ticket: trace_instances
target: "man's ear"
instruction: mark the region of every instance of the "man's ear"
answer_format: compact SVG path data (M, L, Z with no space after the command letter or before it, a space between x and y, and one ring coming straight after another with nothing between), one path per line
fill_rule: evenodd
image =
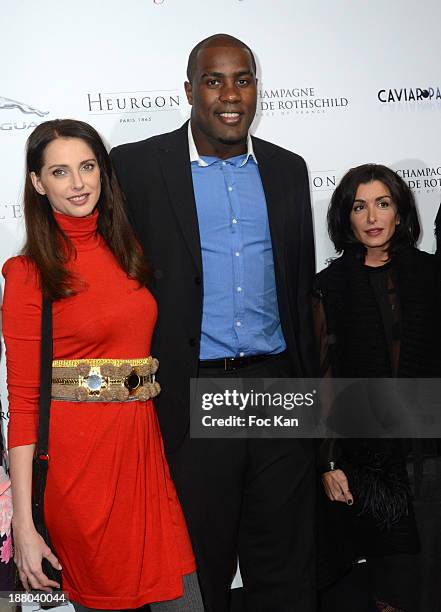
M188 103L191 105L193 104L192 86L190 82L186 81L184 84L185 91Z
M37 192L41 195L46 195L46 192L41 182L40 177L34 172L30 172L30 176L33 186Z

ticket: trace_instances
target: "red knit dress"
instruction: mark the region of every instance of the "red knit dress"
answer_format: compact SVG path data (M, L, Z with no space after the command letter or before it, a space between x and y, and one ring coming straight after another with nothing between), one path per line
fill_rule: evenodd
M166 461L154 406L152 400L121 403L51 401L49 452L50 459L45 502L46 519L55 551L63 567L63 587L74 601L88 607L108 609L135 608L147 603L172 599L182 596L182 575L195 571L195 563L184 519ZM156 304L151 294L123 272L100 236L96 234L97 212L87 218L77 218L55 214L58 223L74 244L77 254L69 266L83 283L83 289L75 296L55 302L53 306L54 359L106 358L125 359L147 357L150 353L151 337L157 314ZM6 280L3 308L3 332L5 336L10 413L9 447L35 443L37 438L41 309L41 293L35 271L24 257L15 257L6 262L3 271Z

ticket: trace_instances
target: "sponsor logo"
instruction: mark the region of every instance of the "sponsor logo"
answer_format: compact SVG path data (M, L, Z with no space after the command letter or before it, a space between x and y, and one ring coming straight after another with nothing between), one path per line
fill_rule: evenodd
M178 111L181 103L181 96L179 90L161 90L103 93L99 92L95 93L87 93L87 107L90 114L96 115L109 114L120 115L120 123L134 123L138 122L151 121L154 113Z
M23 210L21 204L0 204L0 221L11 221L23 218Z
M412 103L421 103L425 104L432 103L441 103L441 88L436 86L424 88L422 87L380 89L377 93L377 98L380 103L385 104L392 104L396 105Z
M431 193L435 191L441 191L441 165L436 166L411 167L395 169L395 171L408 185L414 192L419 192L424 191L427 193ZM311 184L313 192L333 192L337 186L344 173L334 170L311 170Z
M41 117L47 115L50 111L42 111L25 103L24 103L7 98L3 97L0 97L0 109L15 109L15 108L19 109L22 113L27 114L35 114Z
M0 96L0 110L19 110L21 114L28 115L36 115L39 117L43 117L49 113L49 111L43 111L27 104L19 101ZM0 130L4 131L21 130L26 130L35 128L39 123L35 121L28 121L24 119L22 120L16 120L0 123Z
M21 130L25 130L34 129L38 124L37 122L16 121L12 122L6 122L0 124L0 130L4 131Z
M427 166L416 168L417 167L395 169L398 175L406 181L406 182L413 191L419 191L423 190L429 193L436 191L441 191L441 165L436 166Z
M335 171L311 171L311 182L313 191L334 191L338 183L337 172Z
M265 115L314 114L322 114L334 110L340 110L349 106L349 98L339 96L333 97L317 92L315 87L303 87L271 88L263 87L258 92L258 102L257 113Z

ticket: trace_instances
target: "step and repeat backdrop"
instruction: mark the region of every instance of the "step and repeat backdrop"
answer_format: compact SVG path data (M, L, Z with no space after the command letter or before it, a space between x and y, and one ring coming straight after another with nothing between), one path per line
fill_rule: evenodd
M18 0L0 5L1 38L0 105L0 264L19 251L23 238L22 192L24 181L24 148L27 137L36 125L51 118L75 117L95 125L110 147L175 129L190 116L183 88L187 58L192 47L200 40L219 31L239 37L253 49L258 63L258 111L252 130L257 135L303 155L309 167L316 239L317 269L323 268L334 252L326 234L325 216L330 196L343 173L351 167L368 161L390 165L410 184L417 198L423 229L420 247L430 252L434 250L433 222L441 197L441 40L439 33L441 6L438 0L373 0L369 1L321 0L190 0L77 0ZM0 388L5 422L7 410L3 357Z

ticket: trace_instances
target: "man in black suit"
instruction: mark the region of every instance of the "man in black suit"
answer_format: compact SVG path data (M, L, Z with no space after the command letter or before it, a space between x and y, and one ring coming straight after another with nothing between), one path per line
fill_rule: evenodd
M191 377L307 377L316 375L315 354L310 307L310 289L315 267L308 177L304 160L297 155L248 134L256 110L257 96L256 64L251 50L238 39L220 33L199 43L190 54L185 89L192 108L190 123L175 131L113 149L111 155L139 240L154 271L150 289L158 301L159 315L151 352L159 359L162 390L157 407L168 459L192 538L205 605L209 612L226 612L229 608L229 589L239 555L246 609L255 612L311 612L315 609L314 566L314 461L311 441L282 439L189 439L189 385Z

